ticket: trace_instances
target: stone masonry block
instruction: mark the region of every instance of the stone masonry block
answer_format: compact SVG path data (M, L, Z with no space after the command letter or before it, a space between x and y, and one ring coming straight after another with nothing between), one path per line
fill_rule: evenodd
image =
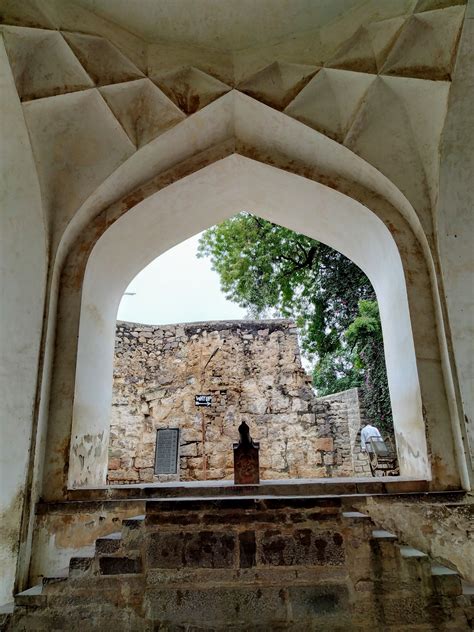
M201 531L197 532L187 531L175 531L151 533L147 543L147 565L151 568L179 568L183 567L220 568L231 568L235 566L237 546L235 534L215 531Z
M233 631L249 629L271 630L284 629L280 627L287 619L287 602L283 590L278 587L259 587L237 587L225 588L221 587L184 589L179 591L168 588L160 588L150 593L151 616L155 623L155 629L182 630L229 630ZM212 612L213 627L209 628L209 616ZM260 628L254 628L257 615ZM159 628L157 624L164 626Z
M105 556L107 557L99 557L99 563L100 573L103 575L114 575L133 574L140 573L142 567L140 558Z
M240 564L240 568L250 568L256 566L256 540L254 531L247 531L239 533L239 542Z
M299 529L288 533L277 530L267 530L259 535L257 542L257 560L259 564L277 566L303 565L308 566L330 565L339 566L343 564L345 559L344 542L342 535L337 532L320 532L309 529Z
M334 442L332 438L328 437L323 437L325 438L319 438L314 441L314 445L316 450L322 450L328 452L333 451L334 447Z
M349 596L347 586L344 582L340 584L331 584L316 586L294 586L289 588L289 597L293 616L295 620L315 618L316 616L320 626L326 618L325 622L328 627L323 629L333 629L342 630L345 624L349 630L351 627L351 614L349 604ZM333 627L328 626L330 619L334 618Z

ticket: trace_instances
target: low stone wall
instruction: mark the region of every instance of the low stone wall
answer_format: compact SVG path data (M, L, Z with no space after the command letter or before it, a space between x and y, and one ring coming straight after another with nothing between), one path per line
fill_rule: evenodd
M248 423L254 440L260 442L261 479L308 478L361 474L354 466L351 446L358 415L349 410L359 402L354 394L343 399L316 398L309 377L302 368L296 328L292 321L284 320L263 321L225 321L159 326L152 326L121 322L117 323L108 477L110 483L150 482L161 480L184 480L231 479L233 475L232 443L238 439L237 429L243 419ZM179 428L178 470L176 475L154 475L157 429ZM195 395L210 395L213 403L208 407L195 407Z
M323 402L329 405L331 420L331 425L338 428L338 434L335 439L335 448L344 451L349 450L352 460L353 474L356 476L371 476L371 472L367 456L361 449L360 440L360 433L363 426L366 422L365 411L358 388L354 388L319 398L318 402ZM346 414L346 417L343 416L343 410ZM347 418L347 424L344 422Z

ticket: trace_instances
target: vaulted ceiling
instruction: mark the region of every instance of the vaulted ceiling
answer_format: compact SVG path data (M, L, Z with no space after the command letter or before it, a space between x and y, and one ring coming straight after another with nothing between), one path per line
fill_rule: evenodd
M365 0L240 0L157 0L143 0L132 2L128 0L78 0L79 4L149 42L159 42L206 47L229 51L270 43L313 29L320 28L354 6L364 4Z
M122 164L159 136L234 89L249 96L257 107L270 106L305 125L309 134L316 131L349 148L387 176L404 193L416 209L428 234L432 226L431 212L437 196L439 146L465 10L463 0L238 0L21 0L0 0L0 29L16 92L20 98L37 166L45 211L58 235L87 197Z

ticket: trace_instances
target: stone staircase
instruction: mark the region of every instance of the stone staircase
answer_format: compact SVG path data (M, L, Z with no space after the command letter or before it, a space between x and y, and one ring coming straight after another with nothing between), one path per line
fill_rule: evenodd
M395 535L378 528L367 515L350 509L349 499L323 497L267 498L197 498L147 501L146 514L122 521L121 531L96 539L94 556L71 558L69 568L42 579L42 583L16 595L14 611L5 617L0 629L10 631L86 631L90 630L207 632L248 630L263 631L284 630L328 632L349 631L471 631L474 615L473 590L451 569L438 565L422 552L400 543Z

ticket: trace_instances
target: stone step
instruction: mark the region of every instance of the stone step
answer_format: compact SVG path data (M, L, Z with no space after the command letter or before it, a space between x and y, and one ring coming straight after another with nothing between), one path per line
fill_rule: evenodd
M453 575L458 576L458 573L454 570L439 564L432 564L431 569L431 571L432 575L437 576L446 576Z
M434 588L437 594L445 596L458 596L463 594L463 587L459 574L454 570L439 564L432 564L431 569L431 574Z
M138 574L142 572L142 562L140 557L124 556L101 556L98 560L99 571L101 575L123 575Z
M367 620L368 605L375 609L381 596L385 614L390 617L388 631L429 630L432 621L450 622L445 631L464 632L472 609L468 588L465 595L458 575L450 569L434 563L421 551L399 543L395 534L375 527L370 517L362 512L341 510L353 507L335 498L279 498L266 499L211 499L153 500L146 502L146 514L123 520L121 531L97 538L95 554L72 557L70 565L71 582L59 583L62 572L46 579L44 589L19 598L19 604L34 608L18 608L13 616L31 618L31 627L17 629L68 629L68 607L73 606L95 621L96 629L107 629L104 619L122 622L115 629L145 629L144 624L122 619L123 612L149 612L154 625L162 625L163 616L173 622L174 629L253 629L249 623L257 606L266 618L260 630L323 630L376 629L376 620ZM219 623L229 616L229 604L239 606L238 623L223 627ZM357 599L357 610L352 610L351 594ZM411 604L415 602L416 611L412 621ZM45 627L34 627L36 618Z
M64 567L66 568L61 569L50 576L44 576L42 580L43 586L49 585L67 580L69 576L69 567Z
M463 595L470 598L474 601L474 584L468 582L464 580L461 580Z
M145 525L145 515L140 515L122 520L122 529L121 533L122 537L122 545L128 550L133 549L139 542L141 538L143 529Z
M116 532L100 538L96 539L95 550L96 554L108 554L117 552L121 548L122 542L122 532Z
M46 604L46 598L43 592L43 584L41 583L34 586L15 595L14 602L16 606L40 606Z
M132 517L122 520L122 526L124 529L124 527L128 529L133 530L140 528L144 523L146 517L143 513L143 515L140 515Z
M353 520L365 519L370 520L370 516L361 512L355 511L348 511L346 512L342 512L342 514L343 518Z
M94 557L71 557L69 565L69 577L73 578L77 578L87 573L92 569L94 561Z
M8 629L9 625L14 609L15 605L13 601L7 603L0 606L0 632L3 632Z
M471 622L473 628L474 630L474 584L461 580L462 594L464 599L465 605L465 613L467 617Z
M424 553L412 547L407 546L403 545L399 545L399 548L401 556L405 558L411 559L415 558L417 559L424 558L428 558L428 556Z
M372 531L372 535L373 539L378 540L392 541L396 541L398 537L394 534L385 530L379 530L377 529Z

